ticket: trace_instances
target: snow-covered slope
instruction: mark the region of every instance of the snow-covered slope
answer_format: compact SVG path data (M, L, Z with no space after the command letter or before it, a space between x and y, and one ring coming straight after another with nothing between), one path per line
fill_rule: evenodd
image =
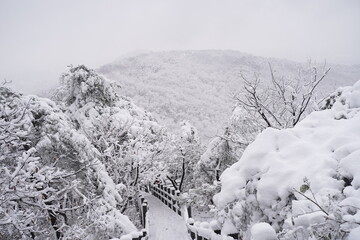
M270 74L268 63L272 64L273 69L281 76L297 76L299 68L308 68L308 63L299 63L286 60L258 57L234 51L210 50L202 51L178 51L145 53L126 57L115 62L103 66L98 70L111 79L119 82L123 87L123 93L131 97L137 105L144 107L155 115L157 119L171 127L178 127L178 123L185 119L190 120L207 140L215 136L218 131L230 117L233 105L232 95L241 89L240 71L244 71L249 73L258 72L265 78ZM360 66L345 66L328 64L332 69L321 87L325 93L330 93L340 86L351 85L360 78Z
M360 97L360 80L352 87L339 88L327 101L324 110L313 112L292 129L279 130L268 128L258 135L254 142L247 147L240 160L222 174L221 179L221 192L214 197L218 212L219 218L225 228L234 227L242 232L246 240L250 238L251 227L260 222L268 222L278 233L279 239L360 239Z

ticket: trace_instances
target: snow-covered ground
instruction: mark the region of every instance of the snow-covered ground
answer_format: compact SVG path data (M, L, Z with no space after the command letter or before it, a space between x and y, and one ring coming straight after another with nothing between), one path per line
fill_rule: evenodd
M144 197L147 199L149 207L149 211L147 215L148 226L149 232L149 240L188 240L190 239L188 235L186 225L184 219L178 215L170 209L159 200L155 197L150 194L143 193Z

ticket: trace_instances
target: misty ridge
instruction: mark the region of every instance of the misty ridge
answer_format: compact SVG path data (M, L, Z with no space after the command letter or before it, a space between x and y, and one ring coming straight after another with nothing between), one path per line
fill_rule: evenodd
M243 82L240 73L245 73L252 79L254 74L258 74L264 83L268 83L271 79L269 65L270 63L278 78L297 79L301 70L309 69L313 65L319 67L325 65L331 69L324 80L317 89L317 98L319 102L339 87L350 85L359 80L360 72L360 65L340 65L332 63L307 61L303 63L282 59L261 57L230 50L190 50L186 51L170 51L137 53L130 56L123 57L111 63L102 66L97 70L110 79L118 82L122 87L120 92L133 99L135 103L152 113L155 118L163 124L174 130L178 129L181 121L186 119L197 127L203 140L207 142L217 135L221 135L235 107L234 97L243 90Z

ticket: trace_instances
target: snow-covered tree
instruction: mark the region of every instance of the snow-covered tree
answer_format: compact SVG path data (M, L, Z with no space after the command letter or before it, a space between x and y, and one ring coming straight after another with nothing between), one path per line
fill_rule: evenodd
M87 137L99 153L99 159L104 165L108 173L112 179L118 186L124 201L120 204L122 213L129 207L129 201L133 198L138 185L145 177L150 177L149 172L156 163L163 150L163 142L166 137L166 130L161 126L145 111L139 108L125 97L119 96L118 92L119 88L115 83L108 80L94 71L84 66L72 67L61 77L62 85L55 91L54 98L59 104L63 103L63 108L81 133Z
M234 109L228 125L227 125L223 134L213 138L207 146L206 150L202 154L199 161L196 165L194 175L196 176L195 183L195 188L190 192L190 196L193 206L201 208L203 210L207 208L211 205L213 205L213 196L220 191L220 184L219 179L224 170L228 168L238 160L246 147L252 142L258 132L259 127L243 109L239 107Z
M196 128L187 121L183 121L181 124L181 132L179 136L175 137L173 145L173 156L167 159L166 165L167 169L167 178L172 184L174 188L180 191L185 191L193 187L194 187L194 180L193 175L195 168L196 163L199 161L200 157L201 148L199 136Z
M258 74L254 73L253 77L249 77L242 73L239 74L244 82L243 90L235 98L237 104L248 112L253 117L254 121L258 121L263 127L284 128L293 127L310 112L313 111L315 90L324 79L330 70L330 68L326 68L325 63L320 72L316 66L312 66L306 70L299 70L298 77L294 79L276 76L276 73L269 64L271 80L265 83Z
M63 87L57 96L66 97L68 92L74 93L73 99L67 98L68 105L64 105L61 109L52 101L34 96L22 96L2 86L0 97L1 104L0 125L1 156L0 160L1 194L0 223L3 236L41 239L48 238L77 239L109 239L136 230L135 226L122 213L122 207L127 200L121 196L124 187L121 182L115 182L112 173L106 163L106 144L92 127L101 127L101 124L91 126L86 118L77 118L85 121L79 121L69 113L81 115L78 110L85 106L90 108L88 112L94 115L89 105L102 106L115 104L117 99L112 95L111 88L105 88L100 100L95 98L98 93L90 94L93 89L86 93L86 99L77 99L79 92L75 93L75 89ZM127 116L131 110L127 109L129 102L124 102L124 111L116 117ZM101 86L97 79L91 78L94 85ZM114 124L123 124L114 118ZM106 124L100 129L106 129ZM105 139L111 142L111 138ZM68 83L67 87L73 86Z
M35 112L34 105L39 100L34 97L24 97L5 87L0 87L0 149L1 153L0 158L0 227L2 235L6 238L21 238L25 239L50 238L61 238L69 230L70 212L75 209L83 209L86 205L82 196L77 194L79 185L75 177L77 173L68 168L67 170L58 168L55 161L48 165L46 164L45 158L41 150L42 138L48 131L39 131L39 119ZM78 201L70 206L64 204L69 199ZM35 109L40 111L43 109Z

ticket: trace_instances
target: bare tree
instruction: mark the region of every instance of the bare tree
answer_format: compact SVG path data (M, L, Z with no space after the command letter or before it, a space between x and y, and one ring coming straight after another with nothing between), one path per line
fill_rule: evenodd
M314 66L304 71L299 71L298 77L294 79L288 79L284 77L277 77L270 63L269 62L270 76L270 81L265 83L261 80L259 74L255 73L252 79L250 79L242 73L240 75L244 82L244 91L235 97L237 104L258 119L259 118L262 120L264 127L283 128L293 127L303 118L310 109L311 104L315 94L315 90L324 79L330 70L330 68L326 68L326 64L324 64L321 70Z

